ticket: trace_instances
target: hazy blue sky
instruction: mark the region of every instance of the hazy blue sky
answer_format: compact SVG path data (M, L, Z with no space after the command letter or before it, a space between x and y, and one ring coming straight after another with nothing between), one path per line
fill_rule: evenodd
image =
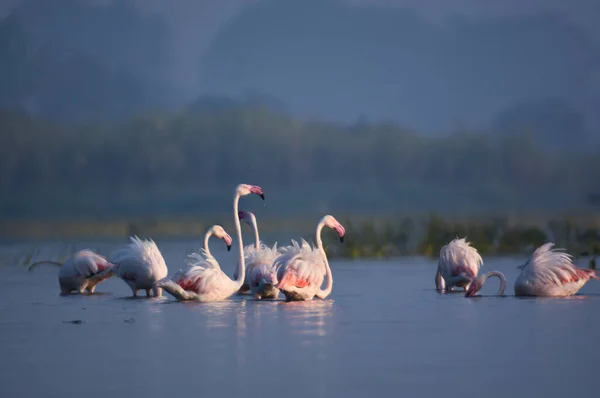
M133 0L140 8L164 15L174 28L175 58L173 64L176 68L175 73L188 79L189 95L193 95L198 85L198 49L204 50L220 27L244 8L245 6L261 0ZM600 26L597 22L600 15L600 1L593 0L463 0L339 0L347 3L361 5L376 3L396 7L410 8L429 20L440 22L454 15L473 17L488 17L532 13L548 10L558 11L575 24L585 27L592 35L597 43L600 43ZM0 15L4 15L13 6L22 0L0 0ZM113 0L80 0L95 3L107 3ZM39 0L60 2L60 0ZM190 37L195 38L192 43Z
M597 22L600 17L600 1L595 0L453 0L340 0L347 3L361 5L375 3L412 9L423 17L433 21L441 22L445 19L454 15L461 15L471 17L487 17L533 13L549 10L560 12L575 24L586 27L592 34L598 44L600 41L600 26ZM196 48L206 48L216 31L245 6L261 0L134 0L142 8L160 13L166 16L175 28L175 35L182 40L175 40L177 59L175 63L180 70L176 73L190 77L189 87L197 87L197 53L189 50L189 36L198 38L193 44Z

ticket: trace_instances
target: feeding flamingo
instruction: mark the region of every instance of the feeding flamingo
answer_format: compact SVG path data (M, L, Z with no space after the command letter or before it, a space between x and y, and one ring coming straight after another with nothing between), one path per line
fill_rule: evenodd
M260 241L256 218L253 213L241 210L238 214L239 219L253 227L255 235L255 244L246 246L244 252L246 271L244 283L238 293L244 293L250 290L253 295L258 299L265 298L277 298L279 294L279 290L276 286L278 282L276 270L273 265L275 260L279 255L276 242L272 248L267 246ZM236 270L233 278L238 278Z
M89 293L94 293L95 289L98 284L114 275L114 265L109 262L106 258L88 249L84 249L75 253L63 264L53 261L46 260L33 263L28 269L30 271L43 263L59 266L60 268L58 276L61 294L69 294L73 291L78 291L81 295L85 290Z
M177 299L182 301L187 300L194 300L206 302L226 299L239 290L243 283L245 272L245 264L240 221L238 215L238 202L240 197L250 194L259 195L264 201L264 193L259 186L244 184L240 184L236 188L233 204L234 218L239 245L239 259L237 276L233 281L223 272L215 258L203 249L202 254L194 253L189 256L191 260L188 267L178 273L176 280L165 279L157 283Z
M332 291L333 279L331 270L322 244L321 235L322 228L326 226L336 230L342 243L345 235L345 229L332 215L326 215L319 222L316 229L316 235L317 247L311 247L303 238L301 247L296 241L292 240L292 245L281 249L283 254L277 258L274 265L277 270L277 275L279 282L277 287L284 293L287 301L298 301L311 300L316 296L322 299L326 298ZM327 279L325 289L321 290L321 286L326 275Z
M443 246L440 251L440 256L435 276L436 290L440 290L453 291L455 287L463 287L466 292L473 280L474 280L478 273L483 261L478 251L467 242L465 238L456 238L447 245Z
M150 240L142 240L135 236L130 238L131 243L116 252L111 258L112 262L116 265L112 268L117 275L132 289L133 297L137 297L138 290L146 290L146 296L150 298L150 291L152 290L155 298L162 296L162 289L156 285L157 281L167 276L168 270L164 259L160 251L154 241Z
M515 296L543 296L556 297L569 296L576 293L591 279L600 280L594 270L579 268L572 263L572 256L559 249L552 249L554 243L550 242L541 246L534 251L525 264L518 267L521 271L514 284Z

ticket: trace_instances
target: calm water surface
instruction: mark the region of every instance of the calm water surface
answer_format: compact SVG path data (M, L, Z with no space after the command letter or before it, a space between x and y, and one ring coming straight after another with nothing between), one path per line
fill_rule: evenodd
M98 295L59 297L56 267L37 268L33 273L14 263L15 246L0 246L4 265L0 267L0 397L64 397L83 394L88 397L146 397L165 396L230 397L234 396L335 397L399 396L408 397L598 397L598 386L595 380L600 364L600 282L590 281L577 296L564 299L526 299L513 297L512 286L522 259L487 259L483 270L501 270L509 281L505 297L494 297L498 287L498 279L491 279L477 298L467 299L460 293L441 295L434 291L435 261L417 258L388 261L333 261L334 289L329 299L302 303L286 303L282 301L256 301L246 296L217 303L178 303L169 296L158 299L130 299L130 289L116 277L98 286ZM172 273L178 269L192 246L174 242L159 244ZM225 271L231 276L236 254L215 251Z

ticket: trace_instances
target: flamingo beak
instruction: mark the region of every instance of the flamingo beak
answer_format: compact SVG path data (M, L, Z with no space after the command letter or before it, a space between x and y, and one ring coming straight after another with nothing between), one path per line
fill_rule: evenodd
M343 243L344 241L344 235L340 236L340 242Z
M231 250L231 246L229 243L227 246L227 251L230 251Z
M260 196L262 200L265 200L265 196L264 193L262 193L258 196Z
M475 296L476 292L476 290L470 287L466 292L465 295L465 297L471 297Z

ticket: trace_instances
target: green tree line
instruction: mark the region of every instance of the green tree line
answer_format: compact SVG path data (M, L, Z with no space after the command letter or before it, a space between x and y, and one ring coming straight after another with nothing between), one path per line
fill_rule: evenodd
M305 206L344 211L425 210L496 208L564 209L583 206L585 195L594 190L600 180L600 159L595 150L587 153L545 150L528 134L504 136L465 131L437 137L423 136L395 124L362 122L351 125L294 118L283 112L252 104L230 104L176 112L139 115L125 122L61 124L8 109L0 110L0 213L5 216L99 210L114 211L158 211L156 207L143 208L144 203L161 203L160 211L170 213L193 209L200 203L208 211L225 194L228 198L232 186L242 181L252 182L285 194L277 205L291 210Z

